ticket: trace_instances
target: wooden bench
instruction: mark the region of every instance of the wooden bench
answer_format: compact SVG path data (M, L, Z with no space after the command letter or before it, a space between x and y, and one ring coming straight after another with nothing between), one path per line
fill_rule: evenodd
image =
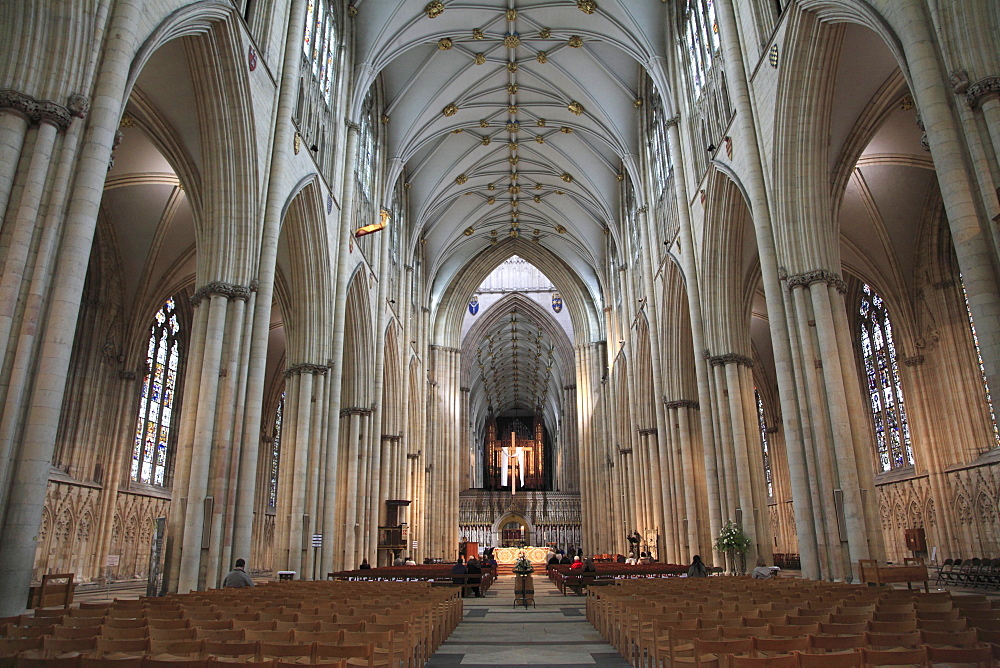
M924 582L925 592L929 592L929 579L928 570L923 559L907 559L907 563L903 565L879 565L876 560L867 560L861 559L859 563L862 582L870 584L881 585L906 582L908 589L912 589L912 582Z

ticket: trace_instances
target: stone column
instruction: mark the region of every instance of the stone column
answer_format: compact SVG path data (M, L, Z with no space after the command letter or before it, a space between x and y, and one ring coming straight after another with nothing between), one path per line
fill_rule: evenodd
M278 241L280 234L282 211L287 196L284 174L290 163L289 152L295 130L291 121L297 88L301 47L300 36L304 34L306 0L290 0L284 52L282 61L270 165L257 271L256 294L249 317L252 321L249 349L244 410L242 426L240 457L233 515L232 551L238 557L250 554L255 500L258 496L254 471L258 463L260 426L262 420L264 387Z
M762 284L764 288L780 399L784 418L787 450L803 573L803 577L815 579L820 576L815 545L811 541L813 520L808 480L798 418L798 408L790 339L791 321L787 318L781 289L772 221L759 146L755 117L732 0L718 0L716 7L728 84L736 115L734 129L742 139L741 149L746 151L750 167L743 176L748 193L761 269Z
M674 182L679 224L679 253L686 286L693 347L695 351L695 367L700 405L708 407L713 405L708 363L700 351L705 350L704 324L701 308L700 288L692 227L687 194L685 190L686 179L678 125L680 117L673 117L666 122L669 153L675 172ZM714 455L716 436L711 410L699 411L704 460L706 489L708 501L709 531L712 536L717 536L722 525L721 510L716 501L719 497L718 472Z

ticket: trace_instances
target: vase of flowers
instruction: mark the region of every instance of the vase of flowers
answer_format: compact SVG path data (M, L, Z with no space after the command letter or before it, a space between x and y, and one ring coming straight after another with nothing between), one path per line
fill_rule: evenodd
M746 573L746 556L752 544L750 538L745 534L740 526L734 522L728 520L720 531L715 543L715 549L720 553L726 556L731 573L742 575Z
M518 575L527 575L533 573L533 567L530 561L526 557L522 551L518 557L513 568L513 572Z

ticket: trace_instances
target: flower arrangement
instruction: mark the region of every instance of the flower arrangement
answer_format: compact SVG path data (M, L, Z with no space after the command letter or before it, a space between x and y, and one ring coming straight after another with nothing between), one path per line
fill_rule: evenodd
M720 531L715 543L715 549L726 556L730 562L732 572L743 574L746 570L745 557L751 546L752 542L739 525L731 521L727 521Z
M533 567L530 561L521 553L515 563L513 570L514 574L525 575L533 572Z

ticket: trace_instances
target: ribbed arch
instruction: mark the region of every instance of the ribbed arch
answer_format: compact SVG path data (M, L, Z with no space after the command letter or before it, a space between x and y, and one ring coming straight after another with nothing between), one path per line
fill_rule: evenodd
M517 255L529 261L550 278L562 296L573 326L575 343L602 340L602 320L595 300L581 278L563 262L543 246L518 239L509 239L490 247L471 260L453 277L440 277L432 290L440 290L440 284L449 278L448 287L434 310L433 321L435 343L456 348L460 346L461 324L465 309L472 294L490 272L511 256Z
M329 268L331 264L327 239L326 223L322 202L322 188L313 174L297 187L286 205L280 242L288 251L288 287L293 299L283 305L284 322L287 339L287 356L290 364L309 363L322 363L328 358L333 320L332 309L334 299Z
M359 267L355 272L347 288L345 318L345 334L343 360L342 396L341 406L351 408L369 408L373 401L371 394L375 358L373 344L375 340L372 324L368 279L364 267Z
M749 326L750 304L746 298L747 266L752 267L757 252L749 209L743 194L732 179L716 170L712 170L709 176L706 200L707 205L702 243L702 297L705 303L716 304L715 308L706 313L705 330L706 344L713 354L736 352L746 355L750 352Z

